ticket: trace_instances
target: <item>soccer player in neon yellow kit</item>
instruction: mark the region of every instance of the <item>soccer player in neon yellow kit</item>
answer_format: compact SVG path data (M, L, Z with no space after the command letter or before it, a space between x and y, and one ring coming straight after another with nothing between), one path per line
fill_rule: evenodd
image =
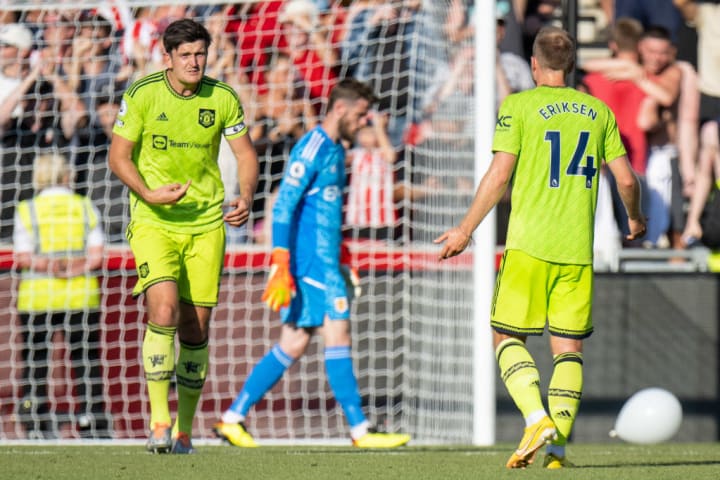
M110 169L130 188L131 220L126 234L137 265L138 280L133 293L137 295L144 293L148 312L148 321L142 348L143 362L151 407L150 430L147 449L155 453L194 453L191 441L192 422L208 368L208 331L212 308L217 304L219 284L224 259L225 237L224 222L238 227L247 221L258 175L257 157L245 124L243 110L236 93L230 86L204 75L210 36L202 25L188 18L170 23L163 36L165 70L139 79L125 91L114 129L109 158ZM225 136L238 162L240 197L229 203L234 208L223 215L224 192L217 160L221 136ZM176 377L178 402L176 423L172 423L168 402L169 386L174 373ZM176 331L181 342L176 362L174 340Z
M574 67L575 43L569 34L558 27L545 27L536 35L531 63L536 88L508 96L499 110L493 145L494 157L478 188L472 203L462 221L436 239L436 243L444 243L439 255L441 260L461 253L469 244L471 234L502 196L512 178L512 208L503 262L497 277L491 317L495 350L502 378L513 400L525 418L526 428L518 448L507 462L507 468L523 468L532 463L538 450L549 441L544 465L548 468L570 467L565 454L565 446L577 413L582 392L582 345L593 329L591 314L594 221L600 164L603 159L615 178L628 215L629 239L644 235L646 222L640 207L640 186L628 161L613 114L602 101L566 86L564 78ZM554 368L548 391L548 414L543 404L537 368L525 345L527 335L541 335L547 322L551 337L550 344L554 359Z

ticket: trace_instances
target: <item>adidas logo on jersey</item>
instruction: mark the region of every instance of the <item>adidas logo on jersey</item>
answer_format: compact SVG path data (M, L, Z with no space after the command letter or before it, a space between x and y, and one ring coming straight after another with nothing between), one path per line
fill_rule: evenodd
M169 120L165 113L166 112L162 112L156 119L156 121L167 121Z

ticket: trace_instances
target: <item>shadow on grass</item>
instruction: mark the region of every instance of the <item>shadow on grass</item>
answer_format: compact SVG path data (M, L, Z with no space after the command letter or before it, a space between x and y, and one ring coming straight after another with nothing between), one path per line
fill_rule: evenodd
M687 461L667 461L645 462L630 462L610 464L588 464L576 465L575 468L580 469L586 468L599 469L626 468L670 467L699 466L707 466L720 465L720 460L710 460L712 461L701 460L695 461L689 460Z
M509 453L508 448L496 447L449 446L407 446L398 448L384 449L380 448L374 449L367 449L352 447L334 447L326 448L322 447L312 448L296 448L270 447L272 448L285 449L288 454L294 453L297 454L340 454L344 455L351 454L384 453L400 454L405 453L411 454L424 453L466 454L482 454Z

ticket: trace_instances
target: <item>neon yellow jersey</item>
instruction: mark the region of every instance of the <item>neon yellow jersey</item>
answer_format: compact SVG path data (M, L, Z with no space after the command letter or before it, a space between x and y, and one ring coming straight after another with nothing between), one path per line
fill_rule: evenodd
M197 91L193 96L184 97L176 93L169 84L165 71L152 74L138 80L129 87L123 97L113 133L134 142L133 160L146 185L151 189L173 183L191 182L188 192L176 205L149 205L134 193L130 193L131 215L133 222L152 223L172 231L184 233L199 233L211 230L222 224L222 203L224 199L224 190L217 159L222 134L229 139L247 134L243 110L236 92L227 84L204 76Z
M613 113L602 101L568 87L552 87L543 86L508 96L499 110L492 149L517 155L513 181L510 217L506 245L506 249L517 249L541 260L570 264L592 264L593 254L594 222L600 166L603 160L609 162L626 154Z

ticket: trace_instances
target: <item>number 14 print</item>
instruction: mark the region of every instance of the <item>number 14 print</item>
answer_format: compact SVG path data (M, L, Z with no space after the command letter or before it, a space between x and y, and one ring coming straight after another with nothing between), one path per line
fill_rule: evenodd
M594 164L595 157L591 156L585 157L586 150L590 133L586 131L581 131L570 163L565 173L568 176L585 176L585 188L592 189L592 183L597 170ZM550 156L550 188L560 188L561 141L561 133L558 131L546 131L545 140L550 142L551 155ZM586 161L585 166L581 165L583 157Z

